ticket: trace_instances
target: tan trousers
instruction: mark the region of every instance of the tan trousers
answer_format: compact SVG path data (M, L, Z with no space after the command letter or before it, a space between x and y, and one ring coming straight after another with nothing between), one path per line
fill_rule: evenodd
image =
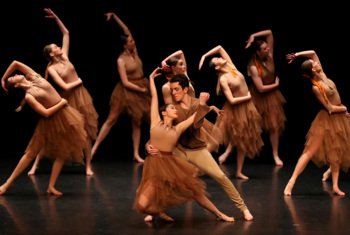
M247 208L244 202L239 193L233 184L230 180L221 169L216 162L209 151L206 148L198 150L184 150L179 148L175 148L174 153L175 155L180 157L190 162L216 181L223 189L229 197L235 204L237 208L244 212Z

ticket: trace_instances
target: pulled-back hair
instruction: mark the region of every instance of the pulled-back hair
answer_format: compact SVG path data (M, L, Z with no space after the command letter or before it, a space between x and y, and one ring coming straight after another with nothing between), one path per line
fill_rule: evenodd
M123 35L120 35L120 40L122 44L123 45L127 44L129 36L130 35L125 34L121 34Z
M266 40L262 39L263 38L259 38L255 40L254 41L251 45L251 48L254 53L255 53L260 50L261 45L264 43L266 43Z
M162 120L163 120L163 117L162 112L166 111L167 107L171 104L169 103L170 104L165 104L160 107L159 110L159 114Z
M310 79L313 77L312 68L313 67L312 62L309 58L308 60L305 60L301 65L301 70L302 76Z

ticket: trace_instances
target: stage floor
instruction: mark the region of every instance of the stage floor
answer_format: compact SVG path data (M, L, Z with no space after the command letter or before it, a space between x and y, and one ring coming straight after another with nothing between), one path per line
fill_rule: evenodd
M223 170L227 173L240 193L254 216L254 220L249 222L244 220L242 214L231 202L216 182L207 176L200 177L205 181L212 200L217 207L227 214L235 217L235 223L218 222L214 216L193 202L168 210L168 214L174 218L176 222L168 223L157 221L150 223L145 223L142 215L132 209L135 193L142 171L142 164L124 161L111 161L95 160L93 164L95 175L91 177L85 176L84 169L80 166L65 167L57 182L57 188L65 194L60 197L51 196L46 193L49 176L50 162L42 162L41 166L35 176L27 176L26 172L19 177L4 195L0 197L0 234L122 234L177 234L187 234L196 235L213 234L218 235L231 234L308 234L350 234L350 181L349 174L341 173L339 185L348 194L344 197L332 195L331 181L322 182L321 179L324 168L319 169L311 162L296 183L291 197L283 196L283 190L294 168L294 164L287 165L281 168L270 164L245 164L244 173L251 177L247 181L234 179L234 160L222 166ZM0 164L0 177L1 183L5 181L16 164L18 159L1 159Z

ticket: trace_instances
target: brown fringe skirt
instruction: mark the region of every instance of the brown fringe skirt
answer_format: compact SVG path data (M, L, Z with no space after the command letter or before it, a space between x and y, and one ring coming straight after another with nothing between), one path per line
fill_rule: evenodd
M110 109L115 113L119 115L123 112L126 111L131 118L135 121L140 122L142 118L149 121L150 109L150 93L143 93L135 91L125 88L121 82L119 82L114 89L110 99ZM136 80L128 80L138 86L149 88L149 82L147 78L143 78Z
M319 148L315 155L313 156L312 161L319 167L324 166L322 165L339 164L342 170L346 172L348 171L350 164L350 122L349 117L346 116L345 113L335 113L330 115L326 110L319 111L311 125L306 137L305 149L303 150L305 151L317 141L322 140Z
M69 105L74 108L75 108L83 115L84 119L85 127L84 127L89 139L91 140L95 140L97 136L98 126L98 113L97 113L93 104L93 100L87 89L82 85L76 87L72 90L66 91L61 92L61 96L67 100Z
M252 97L253 103L254 101L255 106L262 118L262 129L268 132L274 129L278 130L279 136L284 131L286 119L285 113L283 107L286 102L284 97L281 92L277 89L267 92L262 93L257 91L257 90L254 86L250 86L250 90ZM275 114L275 121L271 122L270 118L271 114Z
M261 117L255 107L252 101L248 101L237 105L233 105L228 102L225 103L222 109L224 111L224 115L218 116L214 126L212 135L215 136L219 143L225 145L231 144L233 148L234 147L244 152L248 157L253 158L258 155L263 145L263 141L261 137L262 132L261 123ZM219 146L217 146L216 151L217 151Z
M86 145L86 140L87 136L84 127L84 120L81 114L75 109L67 105L48 118L42 118L39 120L33 135L25 151L28 155L35 156L41 153L41 155L52 159L61 158L67 163L77 163L84 164L82 150Z
M181 204L194 199L196 195L204 194L207 195L205 182L196 177L198 170L193 165L178 157L172 155L172 153L162 153L161 156L147 156L144 163L142 177L141 181L137 190L134 207L137 211L147 214L156 214L165 210L169 207ZM150 204L145 208L139 202L146 198Z

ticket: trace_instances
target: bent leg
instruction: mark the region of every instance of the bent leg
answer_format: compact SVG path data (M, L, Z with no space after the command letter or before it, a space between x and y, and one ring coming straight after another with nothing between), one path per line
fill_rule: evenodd
M199 205L211 212L218 217L218 219L223 221L230 222L234 222L234 218L226 215L219 210L218 209L207 197L203 195L200 195L195 198L195 199Z
M186 155L190 162L196 166L202 171L214 179L219 184L229 197L234 203L236 207L240 209L243 212L248 209L244 202L239 193L233 184L221 169L207 149L200 149L202 150L190 151L186 151ZM245 217L246 221L248 219Z
M0 186L0 195L3 195L11 185L16 178L26 169L35 157L36 157L37 153L33 154L31 154L25 153L20 160L14 170L10 176L3 185Z
M102 126L96 139L91 151L91 157L93 157L102 141L103 141L110 131L112 127L116 122L119 116L120 112L120 111L116 106L115 108L111 108L111 109L107 118L107 119Z
M300 157L296 165L292 175L284 190L284 195L289 196L291 196L294 185L298 177L304 170L307 165L315 153L316 153L320 146L322 142L322 138L318 138L313 141L313 142L308 148L303 151L303 153Z

